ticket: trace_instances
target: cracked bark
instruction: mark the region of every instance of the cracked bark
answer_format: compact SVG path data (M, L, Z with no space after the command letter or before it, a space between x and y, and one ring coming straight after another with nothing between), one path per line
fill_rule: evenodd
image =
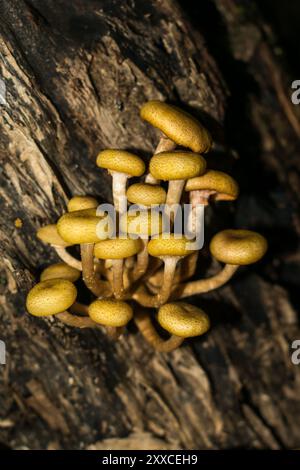
M0 336L7 344L8 364L0 367L0 441L14 448L115 448L143 445L156 448L260 448L299 447L300 427L295 417L300 413L300 372L290 361L290 343L299 336L297 318L297 284L299 280L299 257L295 256L300 229L299 210L299 115L288 99L289 76L274 55L270 30L253 8L241 10L237 1L204 2L205 14L188 18L174 1L125 2L82 0L72 1L0 0L0 31L1 77L7 86L6 105L0 107L1 208L0 233L1 247ZM106 146L133 149L148 159L157 142L157 133L139 119L138 108L148 99L163 99L183 105L204 120L219 145L208 159L209 165L232 172L241 183L241 198L236 204L220 205L208 210L206 236L233 225L262 230L270 241L270 251L263 263L240 271L229 285L217 292L193 299L212 317L213 329L204 339L191 341L170 355L155 354L144 342L134 328L116 344L100 332L71 330L55 321L30 318L24 311L24 297L43 266L56 259L54 254L35 239L35 230L43 224L55 221L63 210L69 195L86 193L98 196L100 200L111 200L109 177L94 166L97 152ZM202 276L208 263L208 253L203 249L197 276ZM212 23L220 36L220 42L208 31ZM15 222L19 217L23 226L17 229ZM211 274L219 268L213 264L210 268ZM283 236L287 242L283 249Z

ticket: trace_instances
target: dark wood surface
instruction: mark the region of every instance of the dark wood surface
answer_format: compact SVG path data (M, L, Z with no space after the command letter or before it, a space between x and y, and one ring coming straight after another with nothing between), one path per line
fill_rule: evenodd
M0 441L13 448L205 448L293 448L300 445L300 368L291 364L291 341L300 337L298 325L300 266L297 250L300 230L299 205L299 143L300 129L298 109L291 104L289 95L292 78L282 56L278 56L272 32L253 7L247 8L236 1L203 2L203 11L191 7L185 12L175 1L55 0L0 0L0 33L1 77L7 86L6 105L0 106L1 218L0 338L7 343L7 366L0 366ZM154 353L144 342L133 326L117 344L100 332L78 331L61 325L58 321L31 318L25 313L24 298L43 267L56 259L54 253L36 240L35 231L43 224L55 221L64 210L67 199L73 194L91 193L102 201L111 199L109 177L95 166L96 153L105 146L133 149L147 159L157 143L157 133L139 119L139 108L147 99L163 99L179 104L203 120L212 132L216 143L214 151L207 158L210 167L229 171L240 181L241 197L235 204L220 204L207 210L206 240L219 229L231 227L253 228L260 231L269 239L269 252L262 262L239 271L229 285L216 292L192 300L203 307L211 317L213 330L203 338L189 341L179 350L167 355ZM197 277L216 271L219 267L210 264L207 250L202 250ZM22 226L16 227L17 218Z

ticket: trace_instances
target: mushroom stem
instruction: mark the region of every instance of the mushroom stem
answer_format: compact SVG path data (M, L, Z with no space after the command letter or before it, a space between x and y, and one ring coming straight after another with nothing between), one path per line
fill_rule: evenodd
M65 263L74 268L78 270L82 271L82 265L81 261L78 260L68 253L65 247L56 245L52 245L52 246L55 250L57 254Z
M77 302L75 302L70 308L71 313L84 315L87 316L88 314L88 306L84 304Z
M109 337L115 340L116 340L124 333L125 329L124 327L116 327L106 326L106 331Z
M69 326L80 328L93 328L100 329L99 324L98 326L93 320L88 317L82 317L74 315L66 311L63 312L55 315L56 319L57 318L65 324Z
M214 276L210 278L206 279L202 279L197 281L193 281L185 284L179 285L176 290L179 293L173 297L179 298L183 298L199 294L208 292L216 289L220 287L226 283L234 274L237 270L239 266L237 265L226 264L222 270Z
M123 266L124 260L122 259L113 259L112 262L113 282L112 281L113 287L113 291L115 298L119 299L122 298L123 293L124 289L123 278Z
M163 134L155 150L154 155L162 152L175 150L174 149L176 148L176 143ZM146 183L154 185L159 183L159 180L153 177L150 172L146 175L145 182Z
M120 214L125 213L127 208L126 187L127 180L129 175L124 173L113 171L109 171L112 176L112 184L113 200L116 211Z
M91 292L98 297L105 297L109 294L106 283L99 280L96 276L94 268L94 243L86 243L80 245L81 252L82 264L83 279L86 285Z
M165 256L161 258L164 263L164 271L163 284L161 289L156 296L156 302L157 306L163 305L167 301L170 296L177 264L181 257L179 256Z
M148 250L147 249L148 239L141 239L141 241L143 245L143 250L138 253L137 258L137 263L135 268L133 274L132 280L135 281L141 278L147 270L149 258Z
M184 186L185 182L185 180L170 180L169 182L167 195L166 202L167 205L171 206L174 204L179 204Z
M172 334L168 340L163 340L156 331L153 325L150 316L144 312L140 312L134 316L135 322L139 330L145 339L156 351L161 352L169 352L174 350L180 346L183 342L184 338L173 335Z

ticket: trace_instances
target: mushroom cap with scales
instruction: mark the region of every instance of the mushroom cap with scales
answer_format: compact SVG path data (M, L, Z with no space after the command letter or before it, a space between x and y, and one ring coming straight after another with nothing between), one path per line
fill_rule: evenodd
M120 224L120 230L125 233L138 236L142 238L152 236L161 233L163 226L163 219L161 213L153 210L141 210L134 212L130 213L130 211L126 213L121 217Z
M160 101L154 100L148 102L142 106L140 113L142 118L150 123L150 124L159 129L170 139L178 145L189 148L195 152L205 153L210 150L212 143L212 139L210 134L200 122L188 113L174 106Z
M214 170L207 170L203 175L186 180L185 191L212 191L214 192L213 196L215 200L233 200L237 198L239 193L239 188L237 182L229 175L223 172Z
M39 283L32 288L28 294L26 301L26 307L29 313L35 316L45 316L58 314L66 310L75 302L77 295L76 287L70 281L63 279L49 279L51 280L46 280Z
M185 338L199 336L207 332L210 326L210 320L206 313L201 309L190 304L182 302L176 302L163 305L159 308L157 319L161 327L163 328L171 334L176 336Z
M192 253L194 250L191 249L191 242L187 238L183 236L178 234L173 234L165 233L161 235L151 239L148 244L148 251L150 255L155 257L174 256L184 257Z
M110 236L112 228L112 222L108 215L97 216L95 208L71 212L65 214L58 220L57 227L59 233L64 240L70 243L75 244L95 243Z
M172 180L184 180L201 175L205 172L206 166L206 160L199 154L189 152L178 151L174 152L162 152L153 156L150 161L149 169L152 176L158 179L167 181Z
M115 238L102 241L95 244L94 249L94 256L99 259L122 259L130 257L135 255L141 251L143 247L140 239L122 238Z
M132 307L128 304L122 301L114 299L98 299L91 303L88 310L89 315L91 319L95 322L105 326L114 327L123 327L131 320L133 316L133 312Z
M67 280L71 282L75 282L79 279L81 275L81 271L63 262L59 262L61 263L56 263L51 265L44 269L42 273L41 272L40 280L43 281L51 279L63 279Z
M99 204L97 200L94 198L90 196L84 196L78 195L80 196L75 196L70 199L67 204L68 212L72 212L82 210L93 208L97 208Z
M45 243L49 243L49 244L57 246L66 247L70 246L74 243L69 243L64 240L60 235L58 232L58 229L56 224L49 224L44 226L37 230L37 236L39 239Z
M138 177L142 175L145 171L145 164L141 158L130 152L124 150L108 149L100 152L97 158L96 162L98 167L104 168L112 172L117 172L126 174L130 176L134 176Z
M135 183L128 188L126 194L127 198L131 203L146 206L148 206L164 204L166 200L166 191L161 186L144 183Z
M210 252L217 260L227 264L236 265L246 265L254 263L260 260L264 255L267 250L267 241L263 236L256 232L248 230L244 230L228 229L229 230L224 230L216 234L212 239L210 243Z

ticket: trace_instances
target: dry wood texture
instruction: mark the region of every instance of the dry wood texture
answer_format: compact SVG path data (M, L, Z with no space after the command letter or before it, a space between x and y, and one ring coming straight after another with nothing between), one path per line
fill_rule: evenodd
M0 0L0 33L1 78L6 84L6 104L0 106L1 211L0 226L1 256L0 311L0 338L7 342L8 364L0 367L0 441L14 448L109 448L147 446L153 448L261 448L300 447L300 368L292 365L290 343L300 335L296 310L299 305L297 286L300 277L299 256L295 255L300 231L299 160L299 117L289 101L289 79L274 55L272 34L253 7L244 8L235 0L203 1L203 11L188 18L175 1L57 0ZM42 224L55 221L71 195L85 193L99 196L99 200L111 200L109 177L94 166L97 152L104 147L132 148L148 159L157 141L157 133L139 119L139 105L152 98L163 99L181 104L203 120L211 130L218 145L208 160L209 165L231 171L241 183L241 198L236 204L220 205L208 210L206 238L221 228L236 226L261 230L270 241L270 250L264 261L252 267L239 271L231 283L219 291L194 300L206 309L213 322L212 331L201 340L190 341L183 347L170 355L156 354L145 343L133 327L117 344L100 332L80 331L62 326L58 321L31 319L24 311L24 297L42 266L56 259L51 251L36 240L35 232ZM208 258L205 249L199 263L198 277L203 275ZM213 265L209 272L219 269Z

